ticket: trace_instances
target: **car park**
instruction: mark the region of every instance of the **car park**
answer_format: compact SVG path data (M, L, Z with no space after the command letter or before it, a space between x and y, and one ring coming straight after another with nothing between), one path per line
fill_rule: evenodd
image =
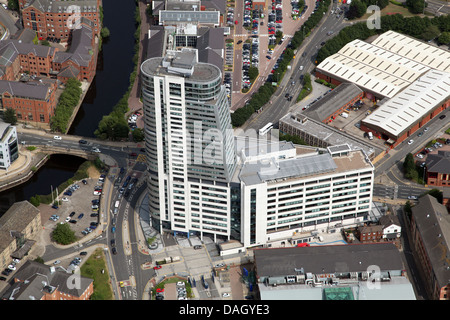
M3 276L4 275L7 276L13 272L13 270L6 268L2 271Z

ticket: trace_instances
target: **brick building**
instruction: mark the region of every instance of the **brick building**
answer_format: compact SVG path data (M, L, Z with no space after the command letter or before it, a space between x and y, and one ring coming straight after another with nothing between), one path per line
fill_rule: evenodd
M41 230L41 220L40 211L27 201L21 201L13 204L0 219L0 269L5 269L11 262L13 258L22 259L35 241L38 240L39 231Z
M354 84L350 83L342 83L332 91L325 94L324 98L318 98L317 101L312 103L303 113L307 117L323 123L331 122L348 108L360 100L364 97L364 92Z
M93 292L93 279L65 272L59 268L52 267L33 261L26 261L14 276L14 283L9 287L4 290L1 294L1 299L6 300L88 300Z
M57 49L51 47L22 42L21 40L13 40L12 39L0 41L0 69L4 72L0 75L2 80L17 80L21 73L26 73L37 76L49 76L52 70L52 62L55 56Z
M411 235L413 247L417 254L419 260L417 264L420 268L430 300L450 300L450 262L449 258L450 228L450 216L446 207L438 202L437 199L429 195L419 198L419 203L412 207L411 224Z
M78 24L83 17L93 22L93 36L100 34L101 29L101 25L99 9L101 5L101 0L81 0L77 1L73 0L69 1L51 0L19 0L19 5L21 8L24 28L35 30L40 39L47 39L51 40L56 39L61 42L68 42L74 25ZM74 13L79 10L79 18L74 19Z
M439 150L437 154L428 154L426 161L426 180L428 185L433 186L450 186L450 151L445 151Z
M385 140L392 148L408 139L428 122L450 106L450 95L447 88L450 84L450 52L435 47L399 33L389 31L382 34L370 43L359 40L355 40L348 43L340 50L323 61L316 67L316 77L336 85L346 82L353 83L363 90L366 97L377 103L378 107L359 124L362 131L372 132L375 137Z
M73 31L70 48L66 52L58 51L55 55L55 57L52 62L52 66L53 74L57 74L57 79L65 83L69 78L75 78L81 81L85 80L90 82L94 78L96 71L97 57L94 39L92 36L91 28L88 26L83 24L80 29L77 29Z
M53 114L57 103L56 98L57 81L50 79L43 79L45 80L37 81L22 82L14 81L0 80L0 104L1 108L11 108L15 110L18 120L22 120L32 122L45 123L49 123L50 119Z

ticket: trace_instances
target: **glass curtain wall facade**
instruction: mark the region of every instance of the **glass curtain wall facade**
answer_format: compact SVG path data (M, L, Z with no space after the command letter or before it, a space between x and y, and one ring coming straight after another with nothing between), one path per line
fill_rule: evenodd
M141 65L142 77L142 95L144 107L147 166L149 174L148 183L149 207L154 227L185 233L195 233L201 235L207 233L230 238L230 192L229 183L236 167L229 106L220 70L212 65L198 62L196 49L186 49L170 52L165 57L148 59Z

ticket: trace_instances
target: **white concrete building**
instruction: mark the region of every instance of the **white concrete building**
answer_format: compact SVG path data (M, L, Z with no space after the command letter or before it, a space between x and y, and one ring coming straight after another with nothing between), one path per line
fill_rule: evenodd
M312 147L297 147L291 143L246 137L234 137L229 110L229 105L219 68L211 64L198 62L197 50L184 48L180 51L169 51L165 57L147 59L141 66L148 178L149 209L152 226L161 232L167 230L177 233L211 237L215 240L238 240L243 246L232 246L235 252L248 247L269 245L275 242L288 241L298 233L314 230L327 231L364 221L368 217L371 207L374 168L364 151L344 145L320 149Z
M228 99L222 81L221 71L214 65L198 62L197 50L184 48L180 51L168 51L165 57L148 59L141 66L143 78L143 87L142 92L144 107L147 165L149 173L148 186L150 210L153 226L161 231L166 229L187 234L195 233L201 236L209 234L230 239L231 193L230 181L236 167Z
M294 238L303 233L315 230L319 232L333 232L345 226L353 225L367 220L371 209L374 172L374 167L362 150L353 150L347 145L328 147L325 151L309 147L301 147L290 144L290 148L283 146L284 150L269 154L265 159L251 160L244 163L239 173L239 177L241 188L241 241L245 247L260 246L279 246L288 240L291 245L296 245Z
M0 169L5 169L9 168L12 163L17 159L19 155L18 148L18 139L17 134L16 127L4 122L0 122Z

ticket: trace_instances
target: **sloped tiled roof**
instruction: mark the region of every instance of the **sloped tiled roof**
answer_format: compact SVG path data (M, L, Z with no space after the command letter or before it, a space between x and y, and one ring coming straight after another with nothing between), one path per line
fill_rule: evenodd
M439 150L437 154L430 154L428 155L426 160L427 170L429 172L435 172L447 174L450 174L450 153L449 151L445 151Z
M0 95L3 95L4 93L8 93L14 96L25 97L33 99L45 100L47 96L50 87L48 84L28 83L18 82L14 81L0 80Z

